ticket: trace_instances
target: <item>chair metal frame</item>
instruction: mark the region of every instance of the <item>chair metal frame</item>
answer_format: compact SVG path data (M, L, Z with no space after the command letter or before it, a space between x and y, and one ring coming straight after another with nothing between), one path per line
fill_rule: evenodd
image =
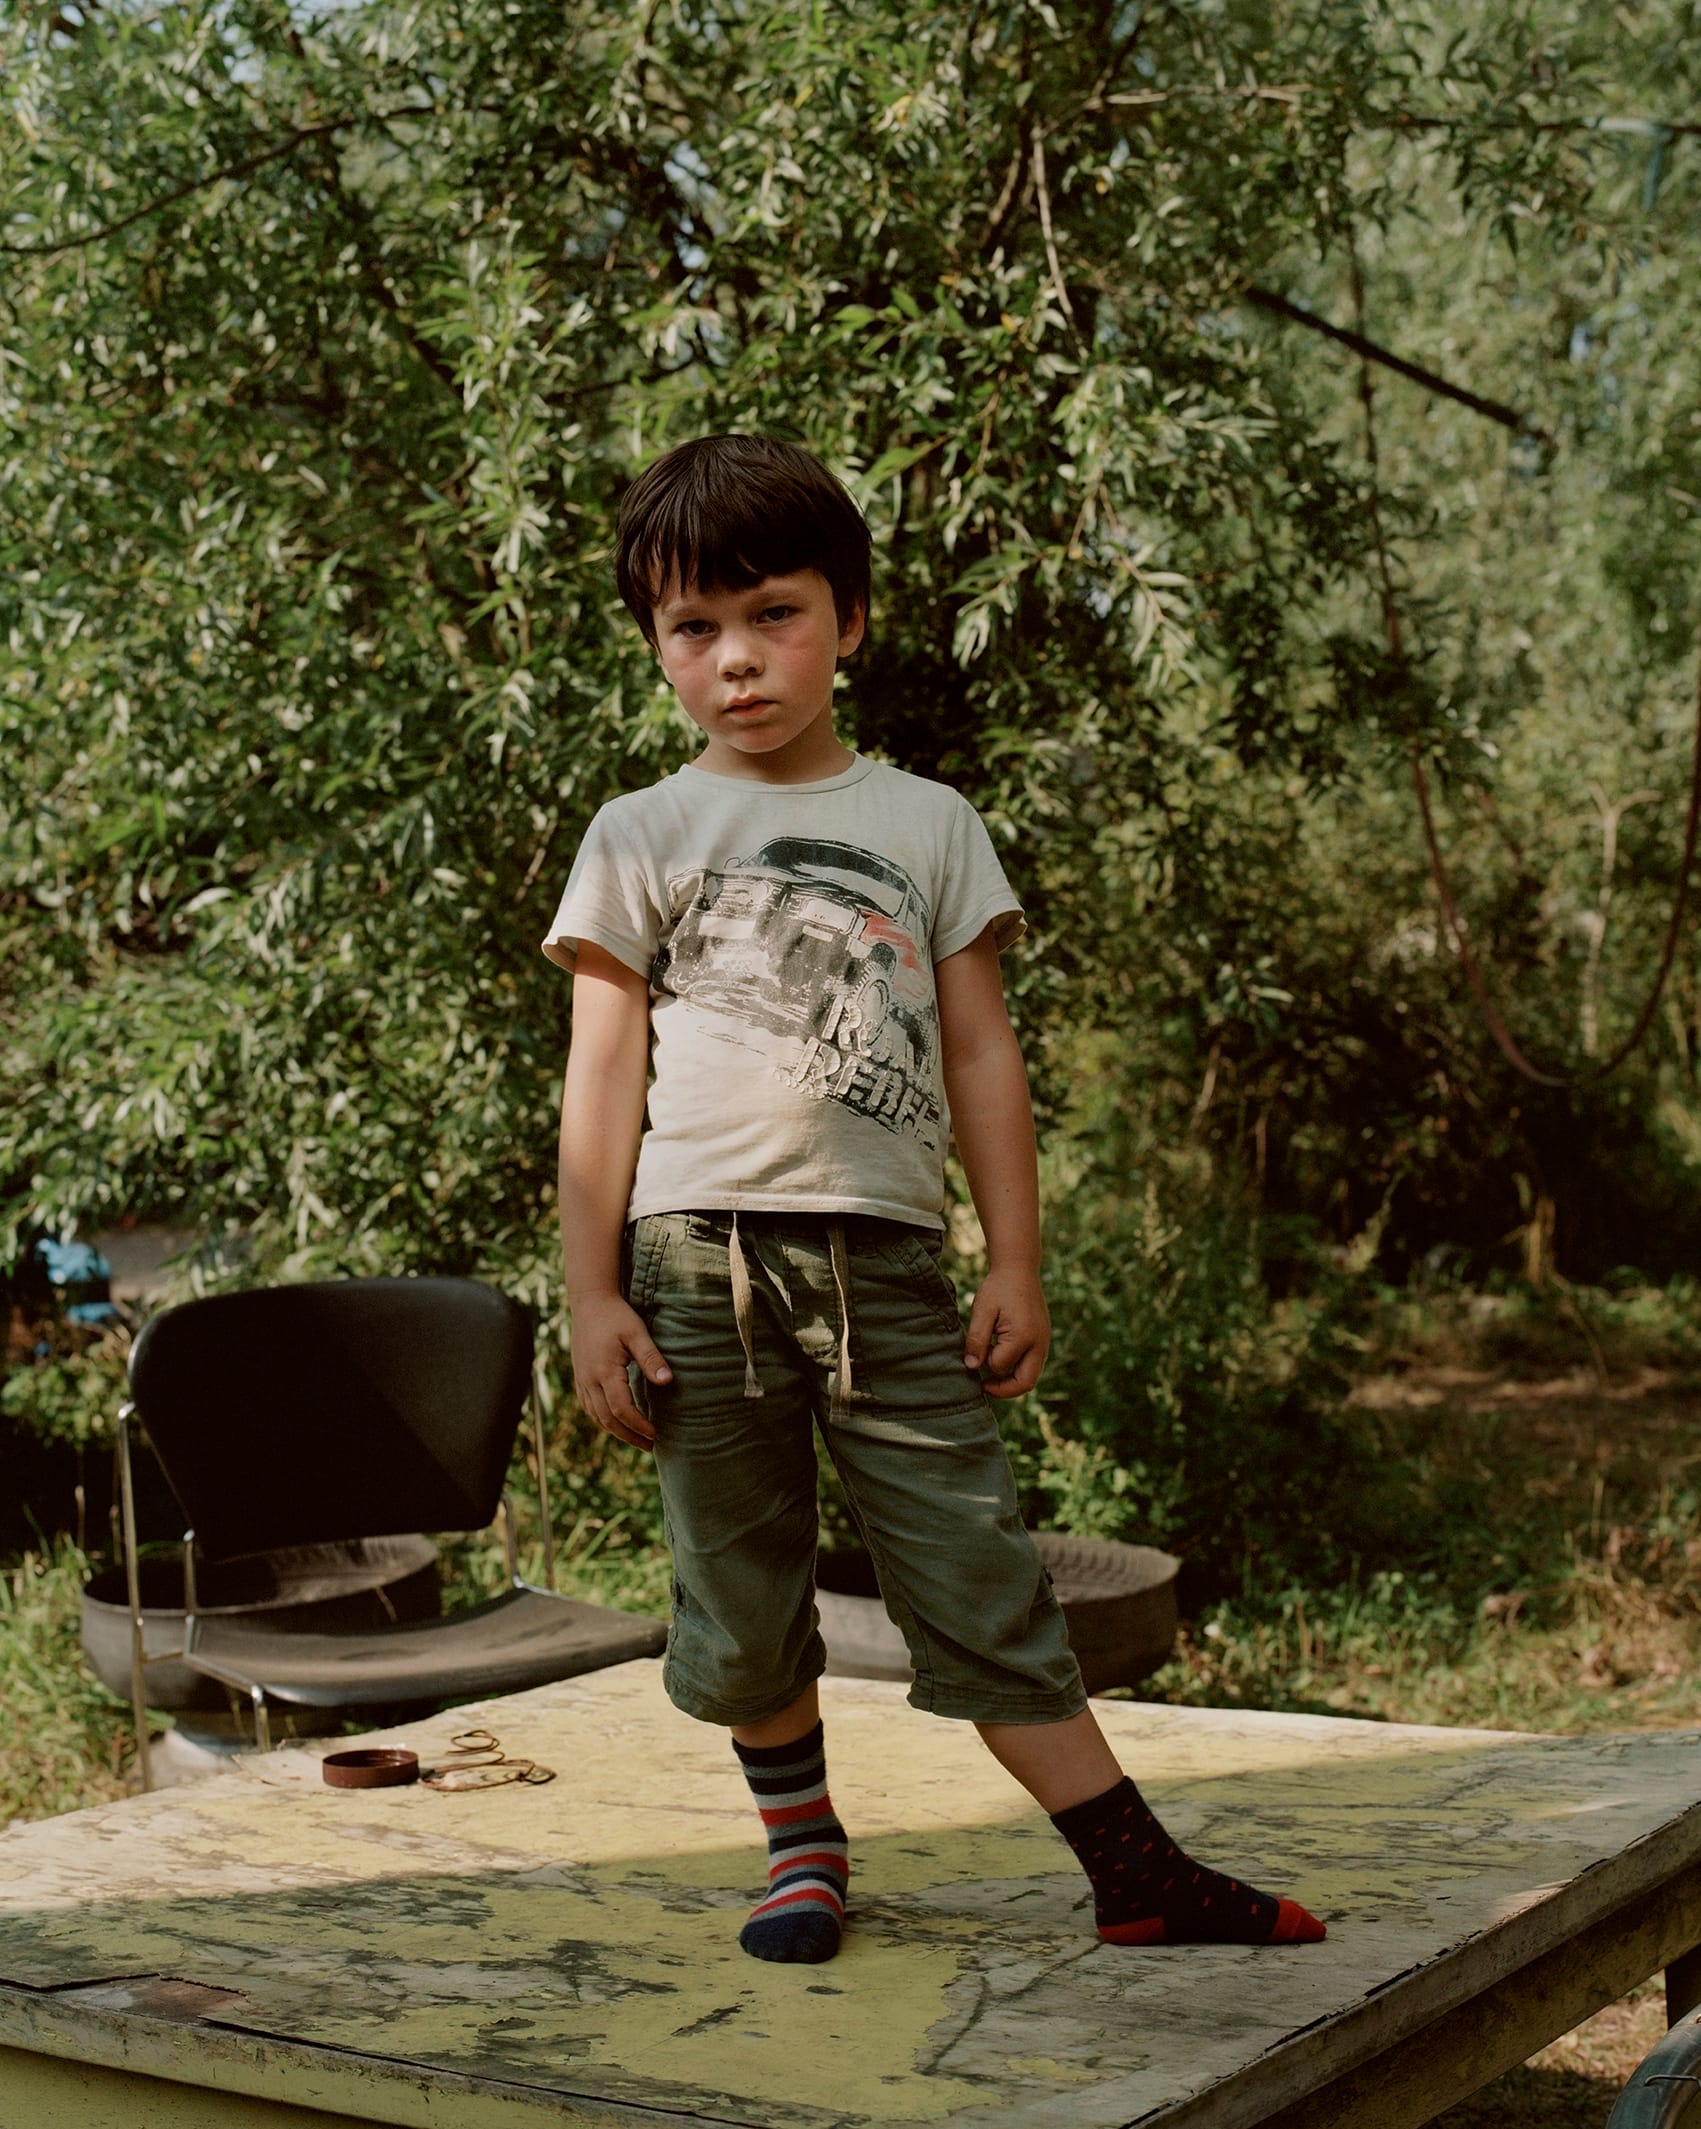
M134 1400L126 1399L119 1408L116 1427L121 1529L131 1630L130 1679L132 1705L144 1794L155 1789L144 1691L148 1666L177 1661L225 1686L233 1696L248 1695L257 1751L272 1750L269 1706L263 1684L195 1652L198 1603L195 1530L185 1530L181 1543L185 1619L181 1647L148 1654L140 1586L140 1561L135 1506L132 1435L141 1429ZM527 1398L537 1473L544 1577L542 1590L519 1574L513 1500L506 1487L501 1494L495 1520L501 1531L506 1572L511 1589L556 1595L554 1536L549 1502L544 1419L535 1379Z

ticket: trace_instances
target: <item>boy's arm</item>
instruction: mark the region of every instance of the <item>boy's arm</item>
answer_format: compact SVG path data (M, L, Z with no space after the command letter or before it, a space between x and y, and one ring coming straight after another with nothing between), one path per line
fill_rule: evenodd
M561 1111L559 1205L576 1395L600 1428L639 1447L652 1447L655 1429L636 1407L627 1374L628 1361L636 1361L651 1382L666 1383L671 1373L640 1318L620 1292L620 1245L642 1127L649 1049L648 988L645 980L601 949L581 943L576 956L571 1037Z
M1050 1324L1041 1282L1037 1163L1032 1113L1022 1056L1006 1011L993 928L989 925L970 946L935 965L945 1085L955 1138L988 1246L989 1270L973 1302L964 1360L970 1369L986 1368L985 1389L993 1397L1012 1399L1036 1385L1049 1348Z

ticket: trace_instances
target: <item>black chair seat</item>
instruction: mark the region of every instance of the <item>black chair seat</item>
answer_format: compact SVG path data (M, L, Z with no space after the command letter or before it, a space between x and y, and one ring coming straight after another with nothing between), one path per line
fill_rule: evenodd
M546 1580L553 1583L545 1478L549 1452L533 1381L534 1339L529 1314L502 1292L470 1278L431 1277L309 1282L205 1296L149 1318L128 1362L132 1400L119 1412L118 1445L131 1630L131 1692L145 1786L153 1786L147 1748L147 1670L170 1661L249 1693L257 1745L270 1749L269 1700L328 1710L411 1710L494 1697L662 1651L667 1634L659 1623L538 1589L520 1581L505 1482L521 1417L530 1403ZM130 1447L130 1419L138 1415L184 1511L184 1590L194 1589L197 1564L266 1551L409 1533L483 1529L501 1506L509 1590L485 1605L451 1618L335 1631L291 1631L252 1615L196 1614L190 1646L170 1655L145 1646Z
M379 1707L433 1701L452 1703L517 1691L633 1659L658 1655L666 1641L665 1624L615 1609L517 1587L478 1607L441 1619L406 1623L375 1634L318 1634L270 1630L217 1619L198 1621L189 1659L260 1685L269 1698L309 1707Z

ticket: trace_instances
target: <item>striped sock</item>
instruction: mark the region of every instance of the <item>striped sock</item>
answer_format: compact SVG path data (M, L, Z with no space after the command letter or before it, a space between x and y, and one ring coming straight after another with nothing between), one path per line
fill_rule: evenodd
M769 1885L766 1898L753 1909L740 1934L740 1946L752 1956L775 1962L820 1963L832 1958L839 1947L849 1869L845 1834L831 1807L826 1784L823 1726L818 1722L804 1737L783 1746L756 1748L733 1744L767 1831L769 1847Z

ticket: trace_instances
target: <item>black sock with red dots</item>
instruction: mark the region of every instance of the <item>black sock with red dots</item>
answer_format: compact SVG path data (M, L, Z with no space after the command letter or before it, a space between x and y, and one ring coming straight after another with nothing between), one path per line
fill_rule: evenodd
M1125 1777L1111 1790L1052 1816L1052 1822L1072 1848L1093 1886L1098 1934L1107 1942L1123 1945L1230 1944L1259 1945L1316 1942L1326 1936L1325 1926L1295 1901L1266 1894L1195 1862L1166 1833L1131 1779Z

